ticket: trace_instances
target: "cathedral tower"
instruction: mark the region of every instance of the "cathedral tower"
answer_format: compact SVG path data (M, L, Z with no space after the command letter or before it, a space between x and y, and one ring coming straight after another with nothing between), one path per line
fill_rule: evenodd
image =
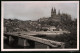
M60 15L60 9L58 12L58 15Z
M51 10L51 19L53 16L53 7Z
M57 15L56 13L56 9L55 8L53 9L52 7L51 12L51 20L56 21L54 22L59 22L60 20L60 10L59 10Z
M55 15L56 17L56 11L55 7L53 11L53 7L51 10L51 17L52 19Z
M56 14L56 9L54 7L54 12L53 12L55 16Z

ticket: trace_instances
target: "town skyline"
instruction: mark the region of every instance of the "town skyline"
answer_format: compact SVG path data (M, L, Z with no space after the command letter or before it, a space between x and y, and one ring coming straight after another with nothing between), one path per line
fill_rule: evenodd
M54 9L55 8L57 12L57 15L59 10L62 15L62 13L66 13L70 15L71 15L72 18L77 18L77 4L75 3L67 3L69 4L65 3L47 3L47 2L40 4L42 3L34 3L36 2L31 3L25 2L27 3L19 3L19 2L14 4L14 2L12 3L4 3L6 2L2 3L5 5L3 6L4 12L4 18L8 19L11 18L9 19L14 19L27 20L36 20L44 17L48 18L46 17L51 17L51 9L53 8ZM36 4L37 4L37 5L36 6ZM54 5L53 6L53 4L54 4ZM66 7L65 8L65 6L66 6ZM16 8L15 9L15 7L16 7ZM66 9L66 10L65 11L65 9Z

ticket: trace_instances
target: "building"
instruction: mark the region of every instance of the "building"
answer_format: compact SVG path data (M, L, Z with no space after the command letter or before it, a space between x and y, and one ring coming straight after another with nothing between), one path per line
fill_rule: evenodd
M53 9L52 7L51 12L51 20L58 22L61 20L60 15L60 9L57 15L56 13L56 9L55 8Z

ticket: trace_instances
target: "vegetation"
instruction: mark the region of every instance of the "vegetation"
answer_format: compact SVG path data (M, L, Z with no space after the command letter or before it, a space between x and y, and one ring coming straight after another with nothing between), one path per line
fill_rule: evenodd
M48 17L46 21L44 18L42 22L42 20L38 21L40 20L34 21L29 21L31 20L25 21L24 21L16 19L4 19L4 27L6 27L6 32L12 32L23 31L27 31L31 30L32 31L33 30L34 31L38 30L36 31L41 31L39 30L43 27L50 26L55 26L64 30L67 30L71 32L70 34L65 34L57 36L50 36L52 37L48 36L50 37L44 37L50 39L57 41L64 42L66 43L66 46L64 47L69 48L76 48L77 46L77 19L73 20L75 21L71 20L71 16L67 14L63 14L59 17L61 17L61 21L57 22L56 22L49 18Z

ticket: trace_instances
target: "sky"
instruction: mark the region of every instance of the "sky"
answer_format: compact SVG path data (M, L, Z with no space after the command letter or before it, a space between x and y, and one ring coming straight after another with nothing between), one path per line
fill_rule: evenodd
M47 17L51 17L51 9L54 8L52 9L56 8L57 14L60 9L60 13L66 13L70 14L72 18L77 18L77 3L72 3L68 2L70 3L66 2L68 3L56 2L51 2L53 1L49 2L50 1L40 2L42 1L34 2L35 1L32 2L28 1L30 2L26 1L27 2L2 2L3 16L5 17L3 18L10 19L8 18L13 19L27 20L36 20L40 18Z

